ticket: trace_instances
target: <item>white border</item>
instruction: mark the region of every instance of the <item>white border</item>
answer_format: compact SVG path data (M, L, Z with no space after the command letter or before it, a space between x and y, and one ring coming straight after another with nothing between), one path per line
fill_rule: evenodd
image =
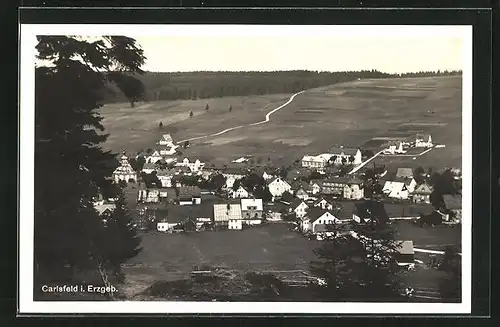
M27 25L20 25L20 126L19 225L19 313L122 313L126 314L143 313L282 313L295 314L299 313L324 314L430 314L471 313L471 303L472 169L472 26L370 26L364 25L344 26L321 25L311 26L222 25ZM299 36L337 35L349 37L386 36L418 37L435 36L462 37L463 42L462 146L463 192L462 253L462 288L463 302L458 304L414 303L358 303L284 302L231 302L227 303L215 302L139 302L135 301L115 302L69 302L55 301L45 302L33 301L33 276L34 150L34 77L36 35L126 35L132 37L142 36L195 35L213 35L268 36L272 35Z

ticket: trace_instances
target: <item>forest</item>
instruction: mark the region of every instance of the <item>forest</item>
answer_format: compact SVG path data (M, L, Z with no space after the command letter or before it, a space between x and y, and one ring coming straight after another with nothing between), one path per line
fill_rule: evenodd
M400 74L389 74L374 70L335 72L328 72L306 71L297 70L297 71L254 72L210 72L206 71L196 72L179 72L175 73L157 72L146 72L132 76L143 82L144 90L142 101L203 99L230 96L247 96L283 93L288 94L308 89L361 79L388 78L400 78L434 76L460 75L462 71L432 71L412 72ZM103 89L104 103L121 102L128 101L126 95L115 86Z

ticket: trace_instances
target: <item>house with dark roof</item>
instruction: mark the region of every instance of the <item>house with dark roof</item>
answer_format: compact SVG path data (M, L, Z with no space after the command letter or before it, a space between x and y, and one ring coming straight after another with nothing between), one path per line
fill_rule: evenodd
M405 241L398 241L395 247L396 249L396 260L397 264L401 266L410 265L414 264L415 260L415 254L414 250L413 241L409 240Z
M321 198L314 202L313 207L318 208L320 208L324 210L332 210L333 208L333 204L324 198L322 196Z
M251 193L242 185L240 185L237 190L232 190L231 195L232 198L246 198L250 197Z
M462 199L461 195L457 194L458 195L443 194L443 213L445 214L444 219L445 221L449 221L453 220L459 222L461 221L462 217Z
M213 204L214 218L214 222L217 227L226 227L229 229L242 229L242 222L243 218L240 204L234 204L229 203L225 204Z
M423 183L421 184L416 186L411 196L414 203L418 203L422 202L426 203L430 203L430 195L432 194L433 188L429 185L427 183Z
M178 197L179 205L184 205L201 204L201 189L197 186L186 186L178 188Z
M375 222L383 224L389 222L389 217L385 209L384 203L379 201L366 200L362 202L356 203L353 209L353 220L358 223L369 223L373 219Z
M413 178L413 170L410 168L398 168L397 170L396 177L401 178Z
M301 218L305 216L309 207L305 201L297 198L298 199L294 199L290 206L290 211L294 212L297 218Z
M330 211L321 209L322 208L313 207L308 210L305 216L301 219L301 223L300 223L302 231L305 232L317 233L318 231L322 231L327 226L340 223L340 220L333 215Z
M322 182L322 193L325 194L343 198L345 199L354 200L362 199L364 196L364 190L362 181L358 178L353 176L347 177L332 177L327 179Z

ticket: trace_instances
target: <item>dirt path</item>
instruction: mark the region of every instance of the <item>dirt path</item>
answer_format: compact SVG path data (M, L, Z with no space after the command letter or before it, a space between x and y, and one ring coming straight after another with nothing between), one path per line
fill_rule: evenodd
M270 120L271 115L276 112L283 108L292 102L296 96L303 93L305 91L300 91L300 92L293 94L287 102L276 108L267 113L265 117L265 120L254 123L253 123L242 125L237 126L225 129L219 132L206 135L202 136L194 137L178 141L177 144L184 143L182 142L188 141L192 141L221 135L230 131L247 127L260 125L269 122Z

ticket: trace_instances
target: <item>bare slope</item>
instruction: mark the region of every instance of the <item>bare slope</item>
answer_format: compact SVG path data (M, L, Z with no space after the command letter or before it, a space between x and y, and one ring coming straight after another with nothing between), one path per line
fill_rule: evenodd
M191 147L185 151L185 155L226 162L241 155L252 154L257 157L270 158L277 164L289 163L307 153L312 154L324 151L336 144L358 146L366 148L379 146L374 137L406 137L419 132L431 133L435 142L446 144L446 148L432 151L414 161L411 157L395 159L379 159L385 162L394 160L398 164L409 166L419 165L440 167L445 166L461 166L461 76L429 77L362 80L308 90L294 99L290 104L273 114L269 123L239 129L217 136L193 141ZM152 102L133 109L112 104L103 108L104 124L111 135L108 146L117 152L123 148L133 151L154 146L155 141L161 133L157 128L159 121L169 125L165 130L178 140L219 132L230 127L257 122L264 119L266 113L286 102L292 94L248 97L233 97L194 101ZM209 112L204 111L205 103L209 103ZM194 111L194 118L189 118L189 110ZM231 113L228 109L231 104L233 108Z

